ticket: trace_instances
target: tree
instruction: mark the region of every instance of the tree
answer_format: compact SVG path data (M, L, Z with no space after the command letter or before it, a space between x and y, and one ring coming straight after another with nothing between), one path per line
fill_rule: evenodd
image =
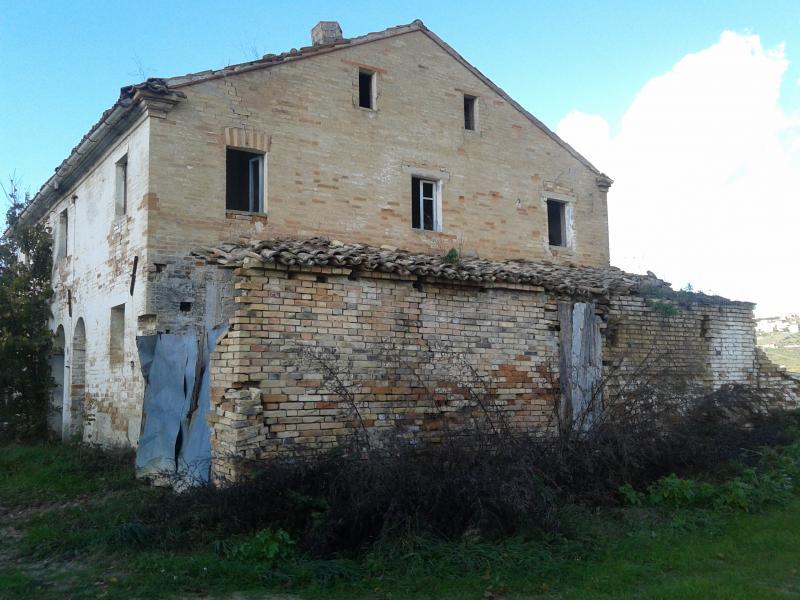
M47 418L50 405L50 395L53 384L49 364L52 345L52 336L48 328L50 313L52 254L52 238L42 225L28 225L20 222L20 215L30 202L30 194L21 195L18 180L11 176L8 187L2 188L10 205L6 214L7 230L0 239L0 438L13 439L41 438L47 436Z

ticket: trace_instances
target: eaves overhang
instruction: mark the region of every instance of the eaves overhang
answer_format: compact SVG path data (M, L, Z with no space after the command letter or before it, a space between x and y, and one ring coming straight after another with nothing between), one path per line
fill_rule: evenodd
M143 116L163 117L179 102L185 98L185 94L171 89L160 79L149 79L142 83L121 88L119 98L111 108L104 112L100 119L72 150L67 158L56 168L54 173L40 189L29 204L20 215L19 223L26 224L36 223L47 213L63 194L92 169L98 159L108 150Z

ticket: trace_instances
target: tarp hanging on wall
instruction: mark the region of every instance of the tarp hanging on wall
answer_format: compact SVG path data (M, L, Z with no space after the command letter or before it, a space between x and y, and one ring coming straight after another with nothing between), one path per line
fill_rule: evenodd
M190 401L188 415L182 420L181 429L182 442L177 459L177 470L185 482L207 483L209 479L211 460L211 431L206 419L210 406L210 355L215 346L217 341L228 327L220 326L208 332L202 339L202 345L199 363L201 371L200 376L195 378L196 391Z
M136 458L136 472L139 477L164 478L182 486L203 484L209 481L211 459L210 428L205 419L210 407L210 378L209 367L210 355L218 339L228 326L222 325L200 336L189 335L161 334L137 337L137 344L145 385L141 433Z
M602 409L602 339L594 303L581 303L559 302L558 309L560 332L560 373L561 403L559 411L560 427L579 432L585 432L589 430Z

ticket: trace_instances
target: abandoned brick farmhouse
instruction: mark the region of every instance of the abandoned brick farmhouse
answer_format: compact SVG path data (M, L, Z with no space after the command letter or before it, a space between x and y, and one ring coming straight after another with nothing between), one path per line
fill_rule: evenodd
M752 304L675 291L653 275L631 275L609 265L607 197L612 181L417 20L410 24L347 39L336 22L321 22L312 29L312 45L239 65L128 86L56 170L25 211L22 222L47 224L54 236L52 327L55 338L52 428L92 443L136 445L139 474L168 470L224 480L239 476L238 458L266 459L291 447L331 448L358 427L376 439L389 430L434 438L444 425L470 420L476 388L517 427L547 428L556 402L575 410L586 406L604 377L632 375L652 355L666 355L693 385L708 390L735 383L771 388L796 401L799 383L773 365L756 349Z

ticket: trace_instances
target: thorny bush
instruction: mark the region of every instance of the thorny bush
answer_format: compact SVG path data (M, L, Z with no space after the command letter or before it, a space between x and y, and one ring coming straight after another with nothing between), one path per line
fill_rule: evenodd
M161 544L169 545L188 541L206 542L268 528L288 531L300 550L319 556L367 546L382 538L405 532L426 532L452 538L468 535L494 536L559 529L561 508L570 502L591 505L620 503L667 475L719 474L722 464L747 460L747 450L790 443L796 436L795 417L769 409L771 400L752 388L730 386L708 395L693 398L680 375L667 368L635 372L636 384L613 388L606 382L602 411L593 408L593 426L586 431L579 416L572 423L554 423L546 432L518 432L504 422L490 397L475 398L485 408L469 427L447 430L435 445L402 433L383 438L380 444L364 445L363 431L337 449L323 454L299 451L256 466L258 471L248 480L222 488L203 487L174 497L143 517ZM336 377L340 391L349 377Z

